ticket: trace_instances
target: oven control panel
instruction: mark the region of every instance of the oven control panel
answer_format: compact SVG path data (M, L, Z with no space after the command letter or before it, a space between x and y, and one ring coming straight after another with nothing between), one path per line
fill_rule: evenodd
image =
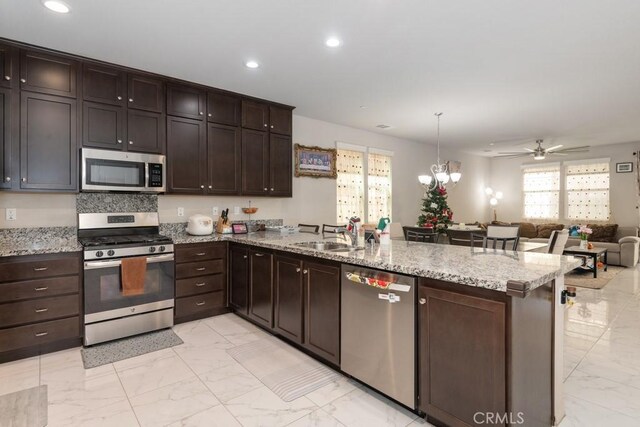
M119 258L133 256L157 255L174 252L173 244L165 244L163 245L142 246L110 249L84 250L84 259L89 260L106 259Z
M149 172L148 181L148 187L164 187L163 180L163 164L157 163L148 163L148 174Z

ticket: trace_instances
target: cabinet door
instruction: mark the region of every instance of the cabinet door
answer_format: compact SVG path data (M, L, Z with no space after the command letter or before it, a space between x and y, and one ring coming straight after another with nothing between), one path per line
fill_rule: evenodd
M272 264L272 254L264 251L259 251L249 250L250 264L250 270L249 283L250 287L249 298L249 317L268 328L272 328L273 324L273 287Z
M76 87L78 64L76 61L62 57L30 51L22 51L20 65L20 75L21 89L59 96L76 97Z
M291 137L271 134L269 146L269 170L270 180L269 195L273 196L288 197L292 197L292 144Z
M240 125L241 119L241 101L239 97L223 93L209 92L207 96L208 100L207 117L208 121L223 124L234 126Z
M14 65L15 61L16 49L10 46L4 45L0 45L0 87L12 87L16 79L15 77L14 79L15 73Z
M473 417L476 412L504 414L506 409L505 314L505 304L421 285L419 291L419 375L420 391L419 409L448 425L476 425ZM468 358L473 354L473 364ZM451 366L457 367L452 372Z
M198 194L203 194L206 181L206 154L205 123L201 121L167 116L167 156L168 164L167 179L169 192L175 193Z
M114 68L106 67L89 63L85 63L83 69L83 100L122 106L126 106L126 76L124 71Z
M200 120L204 119L205 103L205 92L194 87L182 85L176 85L172 84L167 86L167 114L182 117Z
M115 149L122 150L124 146L124 122L125 116L123 107L112 105L84 102L83 105L83 128L82 145L88 147Z
M11 174L12 155L11 157L12 149L11 133L12 127L10 110L11 112L11 90L0 88L0 175L0 188L11 188L12 172Z
M26 92L21 92L20 168L21 181L20 188L25 189L52 190L77 190L77 174L76 101L72 99Z
M248 295L249 273L249 252L247 248L242 246L232 245L230 247L229 269L230 273L229 303L235 310L244 314L248 314Z
M274 315L274 328L278 333L295 342L302 344L303 340L303 308L304 304L303 293L303 284L302 261L297 259L278 255L274 257L274 284L275 292Z
M208 194L240 194L241 170L241 135L240 128L226 125L209 124L207 137L208 141Z
M162 112L164 107L164 86L162 80L146 76L136 75L129 75L128 80L128 107L143 110L157 112Z
M276 133L283 135L292 136L292 109L275 106L269 106L270 113L269 114L270 124L269 128L271 132Z
M337 365L340 363L340 268L334 265L330 265L318 262L304 262L303 271L305 291L305 321L304 347L328 361Z
M165 120L164 115L161 114L134 110L128 110L127 121L127 150L130 151L150 153L163 153L165 145L165 131L164 133Z
M268 130L269 115L269 107L267 104L248 100L242 100L242 127L247 129L260 130L264 131Z
M268 166L269 150L268 145L268 133L244 129L243 128L242 133L242 194L247 195L264 195L268 194L269 171Z

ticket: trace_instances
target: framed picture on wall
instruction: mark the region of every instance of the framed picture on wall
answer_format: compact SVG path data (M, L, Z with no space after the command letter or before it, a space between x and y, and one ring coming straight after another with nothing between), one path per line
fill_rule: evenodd
M307 176L319 178L323 177L337 179L336 162L337 153L336 149L328 149L312 146L305 146L298 144L294 144L295 170L295 177Z
M629 173L633 172L633 163L631 162L625 162L621 163L616 163L616 172L619 173Z

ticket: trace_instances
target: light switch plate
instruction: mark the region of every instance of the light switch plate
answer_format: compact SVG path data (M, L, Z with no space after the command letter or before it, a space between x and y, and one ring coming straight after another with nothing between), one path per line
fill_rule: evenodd
M235 208L234 206L234 214L240 214L240 207L236 206Z
M6 211L6 218L4 218L8 221L15 221L17 218L17 210L14 208L7 208Z
M184 216L184 208L182 207L178 207L177 210L177 215L180 217Z
M217 206L212 208L212 214L214 217L218 216L219 213L218 208Z

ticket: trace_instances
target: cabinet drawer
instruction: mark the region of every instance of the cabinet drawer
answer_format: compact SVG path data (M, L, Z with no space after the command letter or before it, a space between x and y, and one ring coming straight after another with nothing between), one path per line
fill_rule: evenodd
M180 264L176 264L176 278L179 279L198 276L204 276L212 274L225 272L225 262L221 259L207 261L186 263Z
M78 257L70 257L66 258L19 261L4 263L0 269L0 282L13 281L42 278L66 275L79 274L80 268L80 261Z
M176 263L188 262L206 260L221 258L225 258L226 252L226 248L224 244L204 244L200 245L178 245L175 249L175 255Z
M19 282L13 282L0 284L0 302L10 302L34 298L48 297L53 296L79 292L79 282L80 280L78 275L67 276L45 279L31 280Z
M55 318L77 315L79 312L79 297L77 294L66 296L37 299L11 303L0 305L0 327L7 327L25 323L38 322Z
M178 280L176 282L176 297L181 297L205 293L215 291L223 290L225 286L225 275L221 273L209 276L195 277Z
M177 318L199 313L224 306L223 293L222 291L217 291L211 293L176 299L175 306L175 317Z
M45 344L60 340L78 337L80 336L79 323L79 317L73 317L67 319L45 322L32 325L0 330L0 350L7 351L38 345Z

